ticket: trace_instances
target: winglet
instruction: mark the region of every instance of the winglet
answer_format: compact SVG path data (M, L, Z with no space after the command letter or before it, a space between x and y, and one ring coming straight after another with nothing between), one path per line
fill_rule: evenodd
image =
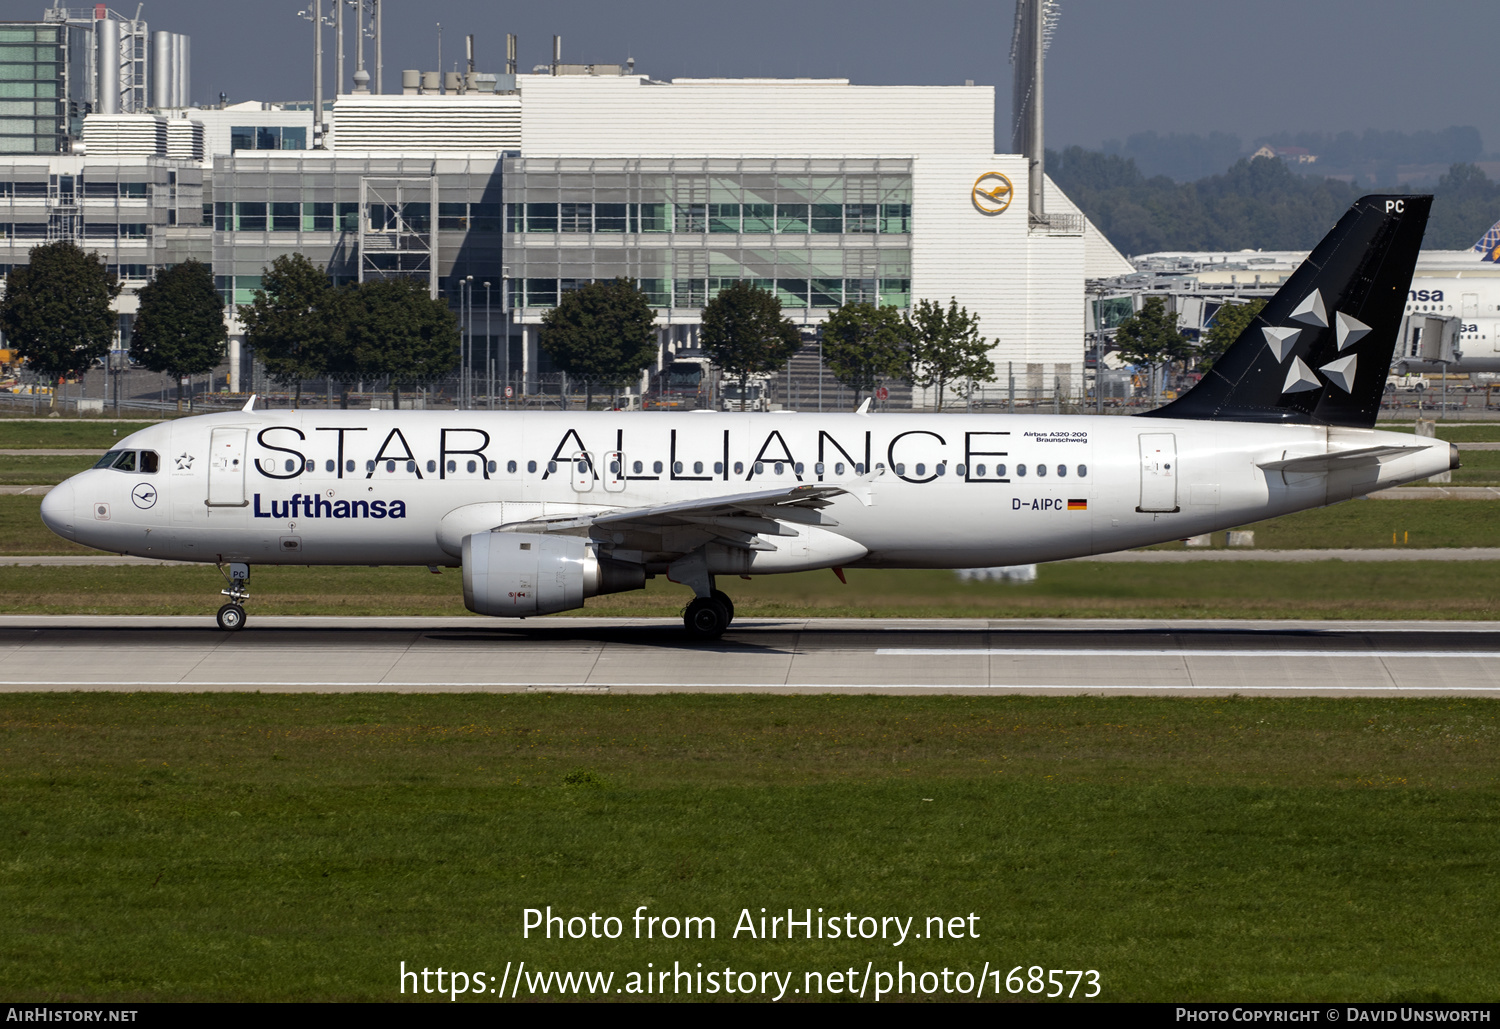
M873 400L867 396L861 403L854 413L862 415L868 414Z
M257 395L252 393L245 404L242 408L242 412L252 412L254 403L257 398Z

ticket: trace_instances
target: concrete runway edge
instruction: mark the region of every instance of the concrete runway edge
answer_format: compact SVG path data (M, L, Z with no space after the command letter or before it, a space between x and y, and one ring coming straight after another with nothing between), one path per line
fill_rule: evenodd
M223 633L206 617L0 616L0 691L343 692L823 693L1363 696L1500 697L1500 623L1133 620L833 619L744 619L721 640L705 644L688 641L676 620L563 618L510 621L440 618L254 617L240 633Z

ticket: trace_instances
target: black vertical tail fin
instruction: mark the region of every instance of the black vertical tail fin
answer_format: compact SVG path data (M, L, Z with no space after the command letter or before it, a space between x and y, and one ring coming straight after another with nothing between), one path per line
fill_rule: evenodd
M1374 425L1399 332L1410 283L1432 201L1429 195L1370 195L1357 200L1201 381L1182 397L1146 415L1152 417L1321 424L1368 428Z

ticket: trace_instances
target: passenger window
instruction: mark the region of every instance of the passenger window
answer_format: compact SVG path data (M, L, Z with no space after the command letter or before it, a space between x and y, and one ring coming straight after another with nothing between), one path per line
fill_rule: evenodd
M493 460L487 461L487 471L491 473L496 472L497 468L497 463Z
M925 475L926 469L925 464L918 462L915 467L915 474L920 477Z
M618 476L620 473L620 466L618 460L611 460L608 467L609 474L612 476Z
M136 471L136 452L132 451L122 451L114 465L114 469L130 472Z
M759 475L764 473L764 463L757 461L753 467L753 474Z
M653 472L656 474L661 474L663 467L662 462L658 461L653 463Z
M410 473L414 472L418 469L415 461L408 461L406 464L406 471ZM429 462L429 472L434 470L433 462Z
M845 465L840 462L835 464L835 475L842 476L845 474Z
M718 475L723 473L723 462L715 462L713 468L714 474Z
M1027 466L1024 464L1018 464L1016 468L1016 473L1018 477L1025 477L1027 473Z
M367 472L373 472L376 467L376 462L373 460L367 460L366 465Z
M287 459L284 463L284 467L287 472L291 472L296 471L298 467L298 463L292 459Z
M785 466L783 462L776 462L774 465L774 472L777 476L784 474Z
M451 473L456 471L456 462L450 459L446 464L446 471ZM471 461L469 470L473 472L473 465ZM429 470L433 470L430 467Z
M632 466L634 474L639 474L643 472L644 464L640 461L635 461Z
M683 470L683 464L680 462L674 462L673 467L673 474L681 474Z
M702 462L695 462L693 466L694 474L702 474L703 466Z
M1087 473L1087 466L1080 464L1077 469L1077 474L1079 478L1086 477Z
M733 471L735 475L743 474L743 469L744 467L742 462L734 462Z
M513 460L507 462L506 468L507 472L513 474L517 472L517 463Z
M1038 464L1036 467L1036 474L1040 477L1044 477L1047 473L1047 468L1045 464Z
M331 459L326 461L325 466L325 470L328 472L334 472L336 469L336 463Z
M115 461L120 456L120 451L112 450L105 453L95 464L94 468L107 468L112 467Z
M434 460L429 459L426 464L427 470L430 474L437 470L436 463ZM452 462L449 462L449 471L453 471ZM413 470L409 463L409 470Z
M982 464L975 466L975 476L983 478L986 474L986 466Z
M354 460L350 459L346 461L346 471L353 473L356 469L356 465Z
M527 473L535 473L537 469L537 463L533 460L527 462Z
M863 476L865 473L865 465L861 462L854 465L855 475Z
M549 460L547 467L547 474L555 474L557 470L557 462Z
M587 460L578 460L576 463L576 471L580 474L587 474L589 470L589 466Z
M310 472L316 472L316 461L313 459L307 459L305 463L305 471Z
M1056 469L1058 477L1066 477L1067 473L1066 465L1059 464Z
M940 477L946 475L946 466L943 464L939 464L935 469L935 474Z
M466 469L469 473L473 473L478 470L478 466L476 460L469 460L466 464Z
M961 477L965 476L967 470L965 464L958 464L955 468L955 474Z
M1000 478L1004 478L1006 475L1006 464L1000 464L996 466L995 475ZM1023 470L1017 474L1024 474Z
M899 477L905 474L905 467L904 463L897 463L894 467L895 472Z
M157 453L152 451L142 451L140 454L140 469L143 473L152 474L156 473L159 469L159 457Z

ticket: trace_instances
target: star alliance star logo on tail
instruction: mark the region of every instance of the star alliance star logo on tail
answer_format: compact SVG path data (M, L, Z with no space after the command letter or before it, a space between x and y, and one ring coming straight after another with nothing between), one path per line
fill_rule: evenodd
M1282 389L1283 395L1320 389L1324 381L1352 395L1357 365L1357 354L1350 354L1320 366L1317 371L1323 373L1323 380L1298 355L1292 358ZM1325 329L1330 325L1321 291L1314 289L1292 312L1289 319L1317 329ZM1333 321L1338 352L1342 353L1367 335L1372 329L1362 321L1340 311L1335 311ZM1278 363L1283 363L1293 351L1303 330L1299 328L1267 326L1262 329L1266 344Z

